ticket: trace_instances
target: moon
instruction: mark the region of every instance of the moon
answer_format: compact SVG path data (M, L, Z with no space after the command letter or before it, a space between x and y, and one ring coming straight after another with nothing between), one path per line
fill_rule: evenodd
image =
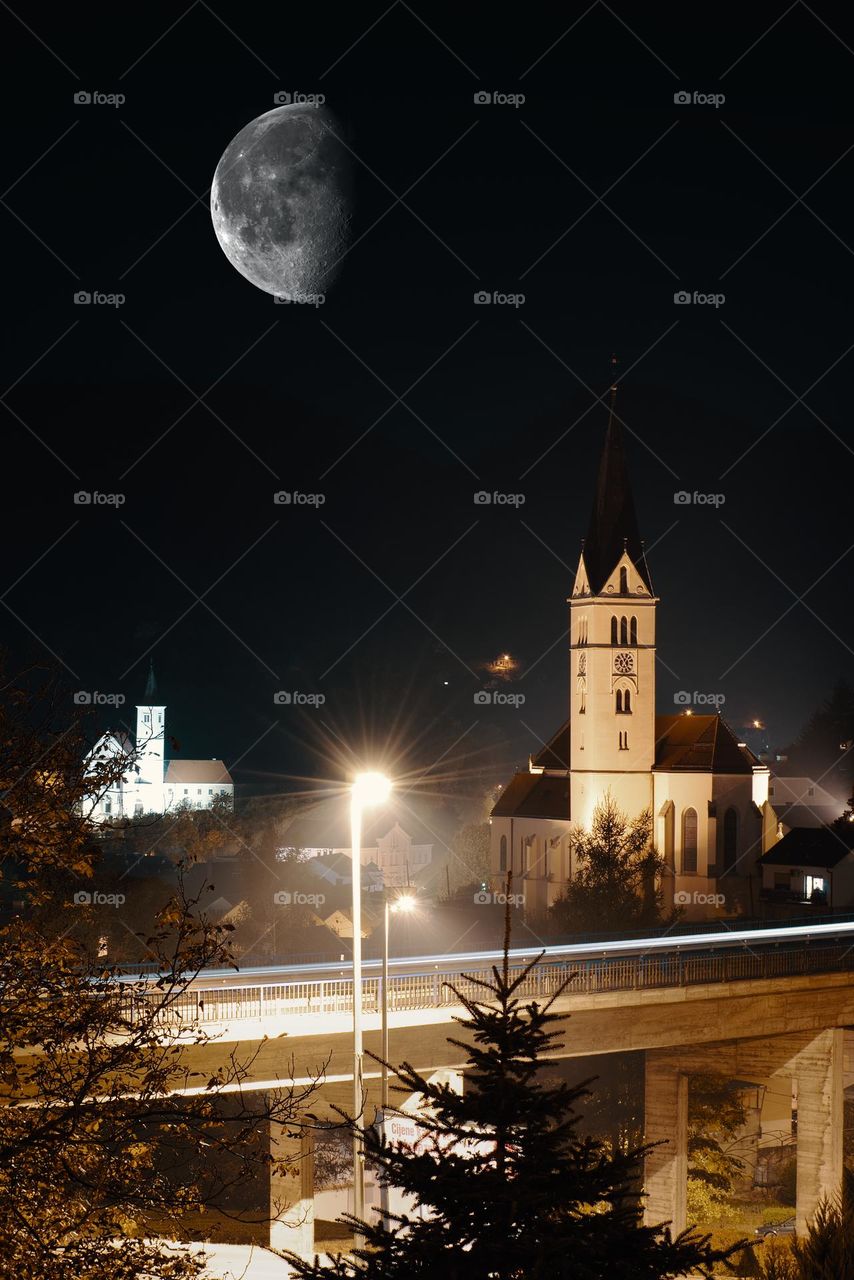
M352 213L351 202L352 165L335 116L325 105L311 102L282 105L254 119L239 132L225 150L217 166L211 188L211 216L220 247L236 270L257 288L293 302L325 295L337 275L349 240Z

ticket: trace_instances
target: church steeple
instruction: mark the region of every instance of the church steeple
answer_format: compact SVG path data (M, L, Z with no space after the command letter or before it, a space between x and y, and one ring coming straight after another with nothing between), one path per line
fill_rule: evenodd
M154 705L157 700L157 690L153 664L153 657L150 661L150 665L144 693L144 698L149 705Z
M648 591L652 592L651 580L640 535L629 477L622 424L616 413L617 382L613 380L610 390L608 423L599 468L588 534L583 545L583 559L591 594L598 595L626 551ZM612 356L612 368L617 360Z

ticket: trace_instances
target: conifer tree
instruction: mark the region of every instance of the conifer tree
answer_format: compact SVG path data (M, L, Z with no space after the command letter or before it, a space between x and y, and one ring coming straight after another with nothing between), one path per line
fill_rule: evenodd
M706 1238L689 1229L673 1237L667 1226L645 1227L639 1217L638 1196L643 1147L623 1153L579 1132L580 1113L590 1080L576 1085L544 1078L541 1067L563 1044L555 1024L563 1020L551 1007L563 988L544 1004L525 998L535 960L520 969L511 968L506 936L503 965L493 968L491 980L470 977L452 988L466 1012L458 1021L467 1031L466 1039L449 1038L449 1043L468 1058L462 1096L446 1084L428 1081L407 1062L395 1070L399 1093L420 1093L423 1139L412 1146L385 1141L375 1128L365 1131L366 1156L376 1166L380 1182L411 1197L412 1210L388 1215L388 1230L378 1215L360 1227L366 1245L328 1265L288 1256L298 1275L307 1280L549 1280L657 1280L689 1274L710 1276L712 1264L736 1251L716 1252ZM348 1214L344 1219L355 1229L358 1221Z

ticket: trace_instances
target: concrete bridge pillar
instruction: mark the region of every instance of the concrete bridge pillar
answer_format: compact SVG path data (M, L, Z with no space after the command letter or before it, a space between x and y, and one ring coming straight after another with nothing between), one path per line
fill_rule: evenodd
M797 1056L794 1074L797 1082L797 1177L796 1230L803 1233L821 1198L835 1196L839 1191L843 1169L843 1083L845 1031L841 1029L829 1029L817 1036Z
M298 1136L294 1136L294 1126L285 1126L270 1122L270 1154L274 1162L270 1167L269 1242L271 1248L291 1251L309 1260L314 1256L314 1151L313 1130L306 1125Z
M673 1066L672 1062L661 1061L655 1053L647 1052L645 1067L645 1108L644 1141L662 1143L646 1156L644 1168L645 1201L644 1206L644 1221L648 1226L670 1221L674 1235L687 1226L687 1154L688 1076Z

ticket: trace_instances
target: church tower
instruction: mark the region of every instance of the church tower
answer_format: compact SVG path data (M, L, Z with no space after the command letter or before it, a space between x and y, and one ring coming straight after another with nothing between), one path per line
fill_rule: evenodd
M608 791L630 818L653 805L653 769L655 757L655 597L639 531L629 479L622 428L615 409L617 388L615 382L610 389L609 419L599 469L591 518L570 599L570 724L571 810L573 822L588 829L596 803Z
M152 660L142 702L137 705L137 717L136 738L138 777L134 807L136 813L164 813L164 785L165 705L159 704Z

